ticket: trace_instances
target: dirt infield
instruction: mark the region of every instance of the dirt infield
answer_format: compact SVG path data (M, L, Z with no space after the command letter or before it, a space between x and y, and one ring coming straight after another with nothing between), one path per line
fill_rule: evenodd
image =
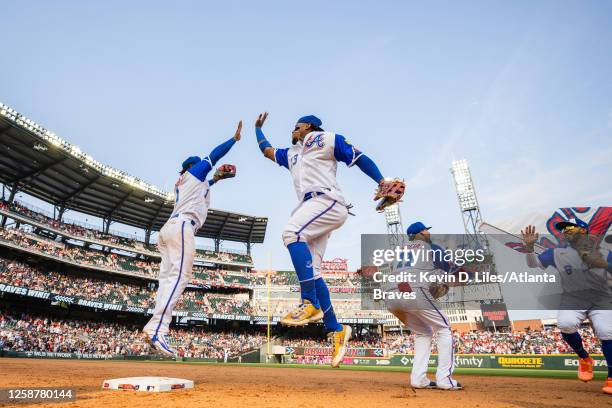
M259 406L285 408L289 407L322 408L331 406L354 407L364 406L391 407L506 407L555 408L612 406L612 398L601 393L601 380L585 384L575 380L505 377L456 376L466 386L466 390L458 392L431 390L412 391L407 385L408 372L374 372L241 366L205 365L171 363L17 359L0 359L0 387L74 387L77 391L77 401L58 404L36 404L35 407L129 407L133 406L158 407L252 407ZM156 394L127 391L102 391L101 386L104 379L130 376L166 376L193 379L196 387L190 390Z

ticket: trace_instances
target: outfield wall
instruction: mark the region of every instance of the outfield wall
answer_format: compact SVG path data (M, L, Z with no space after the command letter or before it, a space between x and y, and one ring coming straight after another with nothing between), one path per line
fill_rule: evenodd
M506 354L459 354L455 356L455 367L460 368L505 369L562 370L576 370L578 366L578 360L577 356L572 354L548 355ZM414 358L414 355L394 355L388 358L361 358L355 357L349 358L345 358L344 364L379 366L396 366L412 367ZM595 361L595 371L607 371L607 365L603 355L590 355ZM429 363L430 367L437 367L437 355L431 355Z
M509 354L457 354L455 358L455 368L502 369L564 370L573 371L577 370L578 364L578 358L572 354L547 355ZM43 358L60 359L129 360L170 360L155 356L112 356L93 354L47 352L20 352L1 350L0 357ZM353 365L364 366L389 366L410 368L413 364L414 355L393 355L385 358L373 357L345 357L343 364L347 366ZM246 364L264 362L259 360L260 350L254 350L242 356L241 362ZM591 355L595 362L594 370L600 372L607 372L607 365L603 355ZM221 362L224 360L211 358L205 359L183 358L178 361L205 362ZM431 355L429 363L430 367L437 367L437 355ZM284 355L282 361L287 364L296 362L288 355ZM228 360L228 362L235 362L239 360L235 357Z

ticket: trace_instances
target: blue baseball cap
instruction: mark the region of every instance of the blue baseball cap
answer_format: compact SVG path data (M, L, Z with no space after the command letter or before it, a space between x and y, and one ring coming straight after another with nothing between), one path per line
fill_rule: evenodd
M427 227L421 222L415 222L408 227L406 233L409 235L414 235L425 230L428 230L432 227Z
M299 119L298 119L297 123L302 123L311 124L317 127L319 127L322 125L322 121L317 117L313 115L306 115L308 116L304 116Z
M577 218L574 219L569 221L558 222L554 225L557 230L562 232L565 229L570 226L579 227L588 230L588 224L584 221Z
M200 162L201 160L201 158L197 156L190 156L192 157L188 157L182 164L182 170L185 171L190 165L194 165Z

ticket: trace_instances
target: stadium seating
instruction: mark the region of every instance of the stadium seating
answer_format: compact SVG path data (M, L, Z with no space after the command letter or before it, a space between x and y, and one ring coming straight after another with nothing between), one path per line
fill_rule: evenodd
M31 208L22 203L15 201L10 203L0 199L0 210L24 217L40 224L42 224L58 232L67 234L87 240L114 245L130 250L155 253L159 257L159 253L155 244L146 244L133 238L117 235L121 233L115 231L110 234L106 234L92 226L86 226L80 225L75 221L70 221L61 222L56 220L49 214L45 214L44 210ZM247 265L252 265L252 260L251 255L232 252L218 252L208 249L197 249L196 251L199 256L210 262L214 262L239 263Z

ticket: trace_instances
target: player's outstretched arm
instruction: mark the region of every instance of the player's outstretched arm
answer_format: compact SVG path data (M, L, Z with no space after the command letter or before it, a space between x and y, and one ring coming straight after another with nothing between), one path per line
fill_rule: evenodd
M242 119L238 125L236 130L234 136L225 142L214 148L212 152L210 153L209 157L213 166L224 156L228 153L235 143L241 139Z
M335 137L334 156L336 160L346 163L349 167L356 165L364 173L377 183L378 187L374 197L375 201L380 200L375 209L380 212L389 206L401 201L405 191L405 183L399 179L385 179L378 168L374 161L351 145L344 136L336 134Z
M355 162L355 164L361 171L367 175L372 179L378 184L384 179L379 169L372 159L365 155L366 154L361 154Z
M374 161L364 154L350 143L346 139L343 135L336 134L335 139L334 156L337 161L344 162L347 166L351 167L355 164L364 173L374 180L378 184L384 179L380 171Z
M258 145L263 155L268 159L276 162L275 157L275 150L272 146L267 140L261 128L267 118L268 114L269 113L265 112L259 115L255 123L256 135Z

